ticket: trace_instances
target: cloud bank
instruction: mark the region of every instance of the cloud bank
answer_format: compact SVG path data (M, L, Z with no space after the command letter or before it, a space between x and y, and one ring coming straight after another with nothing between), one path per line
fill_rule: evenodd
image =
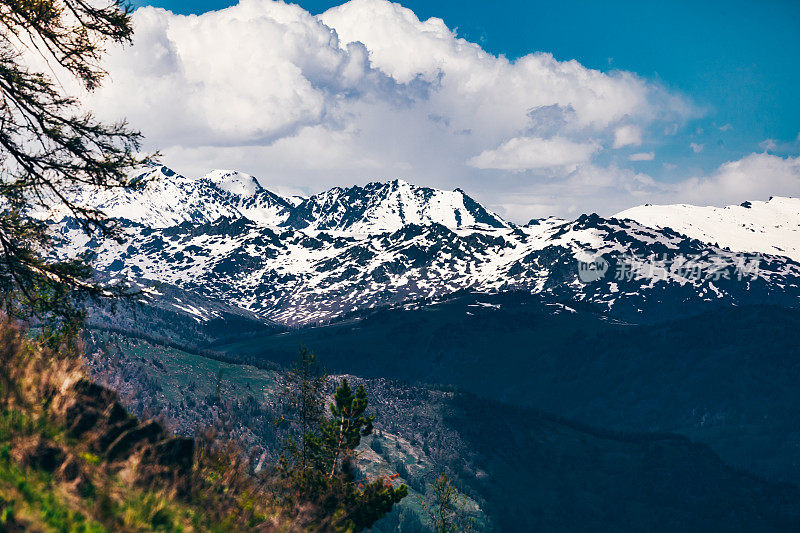
M629 72L591 70L574 61L558 61L550 54L538 52L513 60L487 53L478 45L460 38L439 19L420 20L411 10L384 0L353 0L315 17L298 6L267 0L241 0L237 6L197 16L183 16L147 6L134 13L135 43L131 48L113 51L109 59L110 81L88 101L103 118L126 117L147 136L149 146L162 150L164 162L185 174L202 174L212 168L235 168L258 176L263 185L280 192L313 192L327 187L398 177L426 185L465 188L503 215L518 220L538 215L567 214L577 210L607 212L675 191L711 199L711 183L734 189L718 174L686 180L681 190L602 160L607 152L620 150L622 162L654 159L642 140L684 123L697 112L691 102ZM762 195L766 186L758 185L735 189ZM634 155L625 151L641 146Z

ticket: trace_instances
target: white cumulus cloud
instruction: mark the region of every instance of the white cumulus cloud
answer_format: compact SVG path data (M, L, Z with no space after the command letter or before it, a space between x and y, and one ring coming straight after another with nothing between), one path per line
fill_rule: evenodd
M551 180L553 186L582 186L579 196L590 198L592 188L606 190L604 170L591 174L597 183L575 182L608 147L639 146L645 133L676 129L698 113L691 102L629 72L592 70L575 61L558 61L549 53L537 52L512 60L486 52L479 45L458 37L441 19L420 20L409 8L383 0L353 0L315 16L295 5L269 0L241 0L236 6L196 16L183 16L153 7L143 7L134 12L134 46L112 51L108 59L109 82L87 101L105 119L125 117L147 137L147 147L160 149L165 163L188 175L199 175L213 168L234 168L258 176L263 185L274 189L313 192L328 187L399 176L424 185L471 190L479 199L498 205L504 190L520 190ZM555 205L553 215L584 203L548 201L539 205Z
M597 145L589 143L576 143L563 138L546 139L531 137L516 137L505 142L495 149L487 150L467 161L472 166L483 169L521 170L538 169L547 169L555 167L568 167L574 169L578 164L587 162L598 149Z
M626 146L639 146L642 142L642 131L638 126L632 125L625 125L619 127L614 130L614 139L613 148L617 149Z
M724 163L709 173L667 183L658 181L646 174L615 166L602 167L590 163L581 165L561 179L538 178L526 184L517 183L513 184L503 183L504 189L495 193L490 204L495 210L513 220L527 221L532 218L549 216L556 212L563 216L574 216L581 213L597 212L605 216L645 203L660 204L684 203L719 206L734 205L749 200L766 200L771 196L800 196L800 157L783 157L762 153L752 153L740 159Z
M709 176L691 178L678 183L670 195L671 201L693 202L718 206L737 203L747 200L765 200L772 196L800 196L800 157L789 157L785 158L765 153L755 153L738 160L725 163Z

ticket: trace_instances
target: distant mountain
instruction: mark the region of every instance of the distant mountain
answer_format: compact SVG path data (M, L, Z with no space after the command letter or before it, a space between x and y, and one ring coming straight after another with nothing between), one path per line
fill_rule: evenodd
M165 228L186 222L195 224L212 222L222 217L237 218L244 217L262 225L279 225L287 219L292 206L290 201L261 187L254 177L242 173L217 170L197 179L185 177L163 166L144 169L131 179L136 188L88 191L79 200L83 203L99 209L111 217L128 221L152 228Z
M290 217L294 207L292 199L283 197L263 188L253 176L233 171L215 170L201 178L199 186L204 187L206 181L210 182L218 189L226 193L223 199L227 204L233 207L246 218L261 225L270 226L283 224Z
M498 216L490 212L459 189L446 191L412 185L402 180L395 180L387 183L373 182L363 187L335 188L313 196L298 205L286 225L299 229L334 230L348 230L352 232L371 234L389 231L396 231L409 224L420 225L440 224L451 229L478 226L504 228L510 226Z
M297 325L328 321L356 310L404 303L412 300L441 298L461 289L487 291L528 290L557 301L582 301L629 320L653 315L666 316L689 305L767 303L796 306L800 297L800 265L779 256L762 257L755 273L740 272L742 257L671 232L618 221L584 216L573 222L556 222L530 227L483 230L451 230L441 225L421 226L411 225L395 232L361 236L320 233L315 236L293 229L261 227L246 218L223 218L211 223L180 225L162 229L126 224L129 240L121 245L111 241L96 243L97 267L110 276L126 273L134 277L170 284L201 297L223 301L279 323ZM609 268L604 278L586 284L578 278L580 259L602 255ZM690 256L702 275L692 278L680 262L684 256ZM65 227L68 242L79 242L78 230ZM663 255L671 262L663 266Z
M591 305L559 304L525 292L478 294L464 292L437 303L361 312L329 325L298 329L277 335L269 332L215 344L214 349L242 362L291 364L299 345L312 347L332 372L400 380L409 383L444 383L513 405L530 405L577 422L623 431L653 431L679 433L712 447L726 462L774 479L800 484L800 468L796 451L800 445L800 345L796 339L800 324L800 310L767 305L713 308L696 316L676 311L669 319L640 325L612 320Z
M737 251L762 253L789 257L795 261L800 261L800 198L772 197L768 202L759 201L745 202L737 206L717 207L702 207L684 204L674 205L647 205L635 207L616 214L614 218L634 220L644 225L661 228L670 228L680 233L699 240Z
M791 307L800 305L800 264L785 255L747 255L705 242L666 228L651 227L629 220L583 215L572 222L549 217L520 227L507 223L458 190L450 192L416 186L400 181L334 189L303 199L286 199L261 187L254 177L230 171L215 171L199 179L188 179L161 166L135 178L143 184L140 190L109 193L88 200L120 220L127 233L126 243L90 241L66 218L57 227L67 244L61 253L71 255L90 249L98 254L96 265L104 276L127 275L145 282L159 282L252 314L265 321L292 326L326 322L359 310L441 298L460 290L498 292L522 289L555 301L592 303L598 310L626 320L650 320L717 306L769 303ZM774 249L788 250L798 246L788 225L769 235ZM717 223L716 235L736 235L745 219L738 216ZM192 318L205 321L210 316L196 311ZM763 214L760 231L770 233ZM170 305L178 310L186 307L173 301ZM794 204L785 201L783 209L790 210ZM741 209L761 213L761 208Z
M199 178L187 178L164 166L143 169L131 180L139 187L128 190L115 189L89 192L79 199L82 203L100 209L112 217L122 219L153 228L162 228L189 222L194 224L214 222L220 218L245 218L260 226L315 230L335 230L369 234L395 231L409 224L440 224L453 229L472 226L505 227L510 226L498 216L488 211L460 190L446 191L412 185L402 180L342 188L334 188L308 198L280 196L262 187L254 176L234 171L215 170Z

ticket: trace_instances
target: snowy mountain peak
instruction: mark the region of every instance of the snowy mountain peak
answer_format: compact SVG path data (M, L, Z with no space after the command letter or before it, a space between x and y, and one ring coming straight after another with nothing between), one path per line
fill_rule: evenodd
M123 219L153 228L163 228L187 222L194 223L208 223L223 217L235 219L245 217L263 225L279 225L288 218L289 203L284 199L262 188L254 177L242 173L227 171L215 171L200 178L188 178L163 165L144 168L134 175L131 181L134 187L130 189L99 190L93 189L86 190L78 200L81 204L99 209L112 218Z
M90 190L80 200L83 204L103 210L111 217L128 220L152 228L163 228L184 223L208 223L223 217L231 219L247 218L259 226L342 232L371 235L395 231L410 225L426 226L438 224L450 229L475 228L510 228L515 227L486 209L460 189L449 191L415 185L401 179L371 182L363 186L336 187L306 198L297 197L285 198L261 186L254 176L232 170L215 170L200 178L187 178L164 166L153 166L141 170L132 180L141 186L128 190ZM616 219L629 219L653 228L668 228L686 236L733 251L785 256L800 263L800 198L774 197L766 201L753 201L725 207L679 205L643 205L615 214ZM576 223L590 227L594 221L578 219ZM546 222L538 219L527 226L532 227Z
M643 205L623 211L614 216L619 219L630 219L651 227L672 229L687 236L736 251L786 256L800 263L800 198L784 197L773 197L766 201L750 201L724 207L698 206L684 204L668 205Z
M279 232L244 219L220 219L210 224L185 224L160 230L129 225L129 243L101 242L96 267L110 275L124 273L170 285L241 308L267 320L288 325L307 325L340 317L354 311L426 299L440 298L462 289L483 292L517 290L533 292L552 302L584 302L626 320L642 316L669 316L694 306L767 303L797 307L800 300L800 265L785 257L749 258L745 266L736 254L668 230L651 228L635 222L584 215L575 220L541 219L537 225L502 228L477 227L468 231L455 231L437 223L422 226L410 224L398 231L364 235L332 231L323 236L284 227ZM582 264L596 261L601 256L608 269L598 278L581 278ZM86 243L78 228L64 226L65 242ZM343 188L338 194L354 192Z
M142 168L130 180L132 185L145 187L162 179L175 177L178 174L173 170L163 165L154 165Z
M104 212L110 217L127 220L154 228L161 228L175 225L185 222L206 222L223 216L232 217L238 216L237 211L226 203L215 200L198 180L185 177L163 165L144 168L131 179L133 189L87 189L77 201L84 205L96 208Z
M243 197L250 197L264 190L255 177L241 172L228 170L214 170L202 178L211 182L220 189L231 194Z
M337 187L310 197L298 205L286 224L296 227L323 230L351 231L357 233L377 233L397 230L409 224L424 225L439 224L453 229L472 226L509 227L507 223L461 191L447 191L413 185L399 178L388 182L371 182L366 185L343 188Z

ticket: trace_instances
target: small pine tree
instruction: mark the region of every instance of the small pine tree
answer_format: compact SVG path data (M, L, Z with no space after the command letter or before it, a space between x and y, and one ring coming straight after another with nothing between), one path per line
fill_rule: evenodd
M369 435L373 430L374 413L366 414L368 403L365 388L360 384L354 393L345 377L336 389L334 400L329 406L331 417L325 421L321 429L320 446L322 464L327 472L326 478L329 486L338 497L339 505L334 515L337 519L337 527L346 530L359 531L370 527L387 513L409 493L405 484L395 488L390 480L398 476L378 478L370 482L357 483L354 462L357 448L363 436Z
M314 353L302 346L298 358L286 375L286 385L283 393L286 409L279 422L290 425L290 433L285 443L286 452L283 460L295 476L306 477L319 450L318 430L324 419L324 405L323 396L328 377L319 364Z
M373 428L374 413L365 415L368 402L365 388L361 384L354 393L345 377L337 389L334 397L334 401L330 406L331 417L322 425L322 440L323 458L326 464L329 478L333 478L340 466L351 461L355 449L360 443L361 437L369 435Z
M473 523L466 510L466 498L459 493L446 473L442 472L431 485L427 498L422 497L422 504L435 533L466 533L472 530Z
M289 499L318 505L333 530L360 531L370 527L387 513L409 493L405 484L395 488L391 478L384 477L368 481L358 481L355 465L356 451L363 436L369 435L373 428L374 414L366 414L368 399L363 384L354 391L344 378L335 391L334 400L329 407L331 417L325 417L322 398L326 379L319 369L312 353L302 349L299 360L289 373L286 397L293 417L287 421L297 426L301 434L300 446L290 439L289 453L284 455L281 462L284 477L290 485Z

